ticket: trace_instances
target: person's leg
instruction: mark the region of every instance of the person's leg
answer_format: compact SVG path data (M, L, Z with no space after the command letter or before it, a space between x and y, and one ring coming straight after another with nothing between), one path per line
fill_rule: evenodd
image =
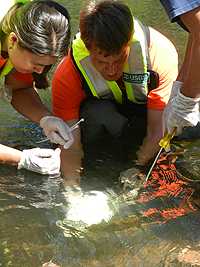
M123 128L128 122L127 118L120 114L114 103L108 100L104 100L95 98L90 98L83 101L81 105L80 112L80 118L84 118L84 123L81 124L81 129L82 141L89 141L95 139L100 138L108 134L114 137L120 136Z

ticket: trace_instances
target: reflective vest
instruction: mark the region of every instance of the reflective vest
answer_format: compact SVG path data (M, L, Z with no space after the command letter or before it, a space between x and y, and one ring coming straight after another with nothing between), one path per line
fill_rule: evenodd
M146 34L144 30L144 26L134 17L134 33L131 44L129 57L125 66L122 76L125 86L126 90L127 98L131 101L138 104L142 104L146 103L148 91L149 73L147 70L148 60L149 51ZM93 96L103 99L114 99L122 105L123 99L122 91L118 85L115 81L110 82L110 81L105 80L95 67L92 62L90 58L89 53L83 42L80 37L80 33L78 33L75 40L73 41L72 50L72 57L74 60L76 66L83 76L87 83Z
M5 76L11 72L13 68L13 66L9 58L4 65L2 71L0 73L0 77L4 77ZM0 51L1 49L1 42L0 44Z
M0 15L0 21L1 21L7 12L14 3L15 5L15 0L6 0L2 6L1 4ZM6 76L13 68L13 64L12 66L11 62L9 58L5 64L4 63L3 69L0 74L0 77ZM1 50L1 41L0 43L0 52Z
M4 17L5 15L8 11L15 3L19 2L23 2L23 3L31 1L29 0L6 0L3 4L2 6L1 4L0 13L0 22ZM14 72L12 72L11 72L13 68L13 66L9 58L5 64L4 63L3 69L0 73L0 77L6 76L7 74L12 73ZM0 52L1 50L1 41L0 43ZM16 71L14 70L15 73Z

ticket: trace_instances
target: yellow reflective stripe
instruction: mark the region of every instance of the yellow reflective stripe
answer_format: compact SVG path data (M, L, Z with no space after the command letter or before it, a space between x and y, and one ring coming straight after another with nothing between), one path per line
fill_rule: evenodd
M11 59L9 59L4 66L4 67L0 75L0 77L6 76L11 70L12 70L13 66L10 60Z
M73 43L72 47L73 51L73 57L75 60L78 67L81 71L92 93L95 97L99 98L99 97L96 92L88 76L83 68L80 63L80 60L87 56L89 56L89 53L85 46L83 42L80 38L80 33L79 33L76 35L77 39L74 40ZM81 50L79 47L80 45L82 49L83 47L85 48ZM78 43L79 40L80 43ZM78 38L78 41L77 40Z
M84 71L84 76L86 80L86 81L88 84L93 96L97 97L98 99L99 97L94 88L90 80L86 74L85 73Z
M78 67L81 71L90 89L93 95L94 96L98 98L99 98L99 97L96 92L93 85L90 80L88 76L85 72L85 71L82 67L79 61L80 60L77 60L76 63ZM78 57L74 57L76 58L78 59Z
M0 72L0 77L6 76L11 70L12 70L13 66L11 63L10 59L8 59L8 60L5 64L1 73ZM0 52L1 50L1 41L0 43Z
M126 83L125 81L124 85L125 83L126 92L128 99L134 102L137 102L135 99L132 88L132 85L130 83ZM124 69L124 73L125 72L129 73L129 63L127 59L127 61Z
M119 87L116 82L111 82L107 81L108 84L114 96L116 101L121 104L122 104L122 92L120 88Z

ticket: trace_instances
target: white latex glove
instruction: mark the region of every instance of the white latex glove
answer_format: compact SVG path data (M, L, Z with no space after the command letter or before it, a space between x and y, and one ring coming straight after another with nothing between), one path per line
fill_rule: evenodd
M165 106L166 112L164 109L163 116L163 125L165 120L167 130L169 134L172 134L174 130L174 127L177 127L176 131L176 135L178 135L182 132L182 128L190 126L194 127L195 126L196 126L199 120L199 104L200 98L192 98L184 96L180 91L180 88L182 84L181 82L174 82L174 84L172 90L174 89L173 95L176 94L176 95L172 97L170 95L170 99L166 107Z
M192 98L184 96L180 91L180 87L178 90L177 96L175 97L173 102L171 106L171 111L169 115L169 119L168 119L170 127L177 127L175 126L182 128L192 126L192 127L196 126L199 120L199 105L200 97L198 98Z
M58 174L60 170L60 155L61 151L60 148L54 149L56 150L50 149L33 148L28 150L23 150L22 156L20 161L18 164L18 169L22 169L22 168L42 174Z
M172 134L174 130L174 127L171 126L170 127L168 117L169 119L169 114L171 111L171 105L175 97L177 96L178 90L182 85L183 83L178 81L174 81L173 84L171 94L167 104L163 112L162 119L162 128L163 136L164 136L166 129L169 134ZM176 131L176 135L177 135L181 134L182 130L182 128L177 128Z
M40 125L43 129L46 135L50 140L53 144L54 143L62 145L66 149L70 147L74 141L74 139L73 135L71 131L69 133L70 128L63 120L57 117L51 116L45 116L39 121Z

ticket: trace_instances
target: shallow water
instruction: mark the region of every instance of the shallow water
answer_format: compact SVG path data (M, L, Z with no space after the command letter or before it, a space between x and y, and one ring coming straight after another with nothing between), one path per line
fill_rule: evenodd
M139 185L138 192L128 186L124 189L123 185L119 181L120 174L132 166L132 161L137 158L135 154L145 133L145 122L135 118L119 138L107 138L84 144L85 156L83 162L83 170L81 174L81 181L66 181L63 176L53 177L44 176L24 170L19 171L14 167L0 163L0 266L31 267L39 266L51 260L61 266L143 266L153 267L160 266L199 266L195 260L199 259L199 252L200 235L199 192L200 188L199 175L200 161L199 163L200 144L199 140L172 142L172 152L162 154L152 173L151 179L148 184ZM21 116L10 106L1 102L1 110L0 114L1 124L1 133L0 140L3 144L22 149L34 147L37 141L45 137L40 127ZM186 34L179 26L170 24L164 11L158 1L137 0L139 1L127 1L131 6L135 16L139 18L144 24L152 26L168 36L174 43L182 59ZM78 26L78 16L83 1L71 1L58 1L67 7L71 15L72 21L72 35L76 33ZM51 90L40 92L41 97L47 107L51 109ZM187 249L193 252L193 265L188 258L183 259ZM36 146L45 147L51 147L50 143L44 142ZM140 178L144 177L148 170L144 168L140 172Z

